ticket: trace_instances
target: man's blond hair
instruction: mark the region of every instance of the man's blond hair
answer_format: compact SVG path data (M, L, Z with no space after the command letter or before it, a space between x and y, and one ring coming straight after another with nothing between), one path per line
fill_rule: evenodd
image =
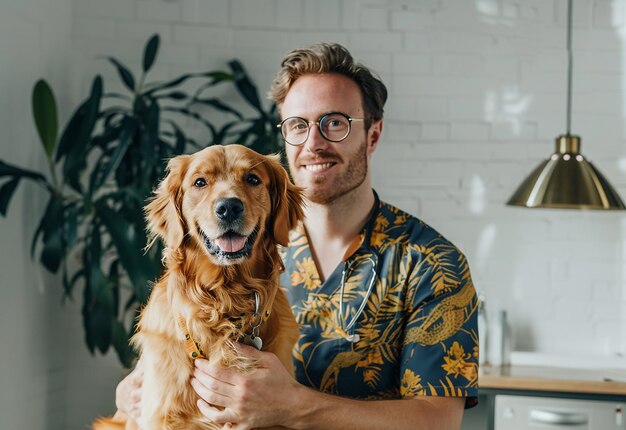
M379 120L383 118L383 108L387 98L387 89L380 79L373 74L367 67L355 62L351 54L346 48L339 44L320 43L304 49L297 49L288 53L283 60L281 66L274 79L269 94L270 98L276 103L279 109L284 101L288 92L295 81L304 74L340 73L354 81L360 89L365 113L369 120ZM369 127L370 121L368 121L365 128Z

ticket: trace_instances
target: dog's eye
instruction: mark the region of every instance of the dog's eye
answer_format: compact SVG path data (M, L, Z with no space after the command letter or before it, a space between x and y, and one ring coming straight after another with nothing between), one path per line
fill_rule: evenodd
M194 186L198 188L201 188L207 185L206 180L203 178L199 178L194 182Z
M246 178L246 182L250 184L255 186L261 184L261 181L259 177L253 174L249 174Z

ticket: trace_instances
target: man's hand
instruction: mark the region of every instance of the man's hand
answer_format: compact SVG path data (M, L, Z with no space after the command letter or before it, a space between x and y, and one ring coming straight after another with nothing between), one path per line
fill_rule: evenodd
M252 347L238 345L241 354L257 359L260 367L245 373L232 369L222 369L219 364L199 359L195 361L195 369L191 384L199 396L198 406L202 414L211 421L222 425L224 429L245 430L279 425L291 428L303 428L320 430L335 429L358 429L395 430L401 429L422 430L460 430L465 401L464 397L436 397L426 396L397 400L364 401L330 395L307 388L293 379L274 354L258 351Z
M116 390L116 405L118 409L118 413L121 412L125 414L137 422L141 414L140 403L141 405L141 389L143 382L143 367L140 360L135 368L135 369L118 384Z
M216 423L223 424L225 428L230 428L239 430L285 424L289 421L289 414L297 402L297 393L300 386L293 378L274 354L259 351L252 347L237 344L240 353L258 360L259 367L249 372L243 373L235 369L223 369L216 363L201 359L195 361L195 371L191 384L199 396L198 407L204 416Z

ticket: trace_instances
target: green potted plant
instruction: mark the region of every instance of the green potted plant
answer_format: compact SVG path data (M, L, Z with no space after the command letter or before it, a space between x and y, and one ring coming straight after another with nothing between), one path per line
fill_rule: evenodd
M161 249L158 244L147 250L143 206L162 175L168 158L211 144L241 143L263 153L277 152L281 144L274 125L278 122L275 105L265 111L255 86L239 61L233 60L228 64L229 70L186 74L166 82L147 82L146 78L156 59L159 47L159 35L153 35L145 45L141 72L138 78L124 65L113 57L107 58L117 71L127 93L106 93L101 76L94 77L89 95L78 107L59 136L55 97L48 84L40 79L33 88L32 102L35 124L48 161L48 172L41 172L25 169L0 159L0 214L6 216L11 199L21 180L30 180L42 186L48 194L48 202L32 240L31 252L49 272L61 273L64 294L72 299L78 284L83 286L82 311L86 344L92 353L98 350L105 354L112 345L122 364L128 368L136 357L128 341L134 332L137 313L149 296L151 282L157 278L161 270ZM212 86L231 84L255 113L247 117L236 108L208 95ZM180 119L197 122L208 131L206 142L198 142L188 136L180 123ZM212 110L224 113L219 124L206 118ZM198 82L192 94L182 90L182 83Z

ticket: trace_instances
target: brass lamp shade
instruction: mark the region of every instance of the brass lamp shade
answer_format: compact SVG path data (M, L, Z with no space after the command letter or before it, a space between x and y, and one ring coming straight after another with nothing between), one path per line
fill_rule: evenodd
M617 193L600 172L580 154L580 137L571 135L562 135L556 138L556 152L548 159L543 162L526 178L508 201L507 205L537 208L586 209L617 210L626 210L624 204Z

